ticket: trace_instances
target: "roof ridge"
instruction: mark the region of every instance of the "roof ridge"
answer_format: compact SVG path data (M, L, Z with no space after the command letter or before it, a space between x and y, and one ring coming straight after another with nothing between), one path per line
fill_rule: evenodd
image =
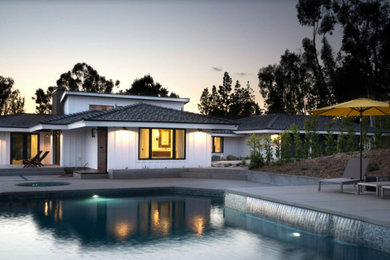
M210 119L215 119L217 120L226 121L226 123L232 123L236 124L238 123L234 120L207 115L204 115L192 112L170 108L163 106L156 105L147 103L141 101L135 104L132 104L121 108L115 111L111 110L108 111L113 112L111 113L116 112L120 110L124 110L129 108L133 106L133 107L143 105L154 107L156 107L171 111L175 111L175 112L179 111L184 113L191 114L197 116L201 116L206 117ZM86 119L91 119L95 116L91 116L93 117L88 118ZM97 118L98 117L103 115L96 115ZM105 115L107 114L102 114Z
M274 118L270 120L271 121L267 124L266 129L267 129L271 128L274 123L279 117L280 114L273 114L274 116Z

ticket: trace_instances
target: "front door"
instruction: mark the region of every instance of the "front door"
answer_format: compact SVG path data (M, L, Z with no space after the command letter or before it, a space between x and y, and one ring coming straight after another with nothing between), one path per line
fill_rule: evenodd
M97 145L98 152L97 156L98 164L98 171L101 172L107 172L107 128L103 127L102 128L98 128L97 131L98 140Z

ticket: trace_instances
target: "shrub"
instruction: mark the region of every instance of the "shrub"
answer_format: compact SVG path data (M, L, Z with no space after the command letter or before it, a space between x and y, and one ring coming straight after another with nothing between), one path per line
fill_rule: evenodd
M298 126L296 124L292 124L290 127L290 130L293 138L294 144L294 154L295 160L299 161L299 160L303 158L303 153L304 153L303 149L303 145L302 140L301 140Z
M228 155L226 158L226 160L230 161L233 160L238 160L238 157L232 155Z
M273 152L271 143L271 139L267 137L264 140L263 146L265 151L265 162L268 166L271 162L273 157Z
M250 148L250 163L248 167L249 170L256 169L261 167L264 165L264 161L262 156L261 153L261 147L260 138L253 134L252 134L247 141L247 144Z
M327 155L332 155L337 153L337 142L333 133L332 128L334 125L336 121L334 120L332 120L326 124L326 127L327 135L325 138L325 146L326 146L325 150Z
M286 131L281 134L281 158L283 162L287 162L291 161L292 156L291 151L292 147L291 146L291 137L289 132Z
M380 169L379 165L375 163L370 163L368 166L367 171L372 172L372 171L376 171Z
M245 166L246 164L246 159L244 158L242 158L241 163L241 165Z

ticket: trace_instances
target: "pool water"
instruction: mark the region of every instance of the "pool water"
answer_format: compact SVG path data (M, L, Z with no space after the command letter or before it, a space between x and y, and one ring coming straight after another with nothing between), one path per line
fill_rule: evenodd
M390 255L366 248L340 242L327 237L304 232L225 208L221 202L213 198L197 197L162 196L157 197L107 198L93 196L81 199L22 200L0 201L0 259L7 259L138 259L306 259L390 259Z

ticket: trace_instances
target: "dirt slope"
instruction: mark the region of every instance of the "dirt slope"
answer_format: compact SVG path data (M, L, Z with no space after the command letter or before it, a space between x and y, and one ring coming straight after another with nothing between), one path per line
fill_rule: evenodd
M343 173L345 167L349 158L353 158L354 157L359 158L359 153L357 152L349 155L347 154L340 154L312 159L289 163L279 166L266 166L257 170L261 171L274 172L278 173L299 175L312 176L324 178L329 178L340 177ZM375 176L380 175L390 175L390 149L378 149L380 150L375 150L363 152L363 158L370 158L370 164L377 164L380 168L377 170L368 172L367 175Z

